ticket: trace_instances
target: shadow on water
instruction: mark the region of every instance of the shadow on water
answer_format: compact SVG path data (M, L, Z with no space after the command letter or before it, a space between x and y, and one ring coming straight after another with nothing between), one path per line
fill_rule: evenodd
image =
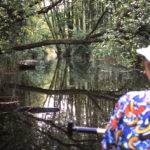
M36 63L35 70L27 69L20 71L18 65L19 64L17 60L12 62L8 56L0 59L1 62L0 67L0 121L0 142L1 140L0 149L3 150L20 150L24 149L29 150L68 150L92 150L99 149L101 139L101 135L80 133L73 133L73 136L69 136L67 130L67 124L68 120L73 120L74 124L78 126L99 127L105 127L106 124L114 107L116 100L124 93L130 90L139 90L147 88L149 86L142 72L130 70L123 67L105 63L100 61L90 61L77 59L71 60L57 59L47 62L41 61ZM22 106L47 107L56 107L61 110L58 112L41 113L33 114L26 111L22 113L16 111L17 108Z

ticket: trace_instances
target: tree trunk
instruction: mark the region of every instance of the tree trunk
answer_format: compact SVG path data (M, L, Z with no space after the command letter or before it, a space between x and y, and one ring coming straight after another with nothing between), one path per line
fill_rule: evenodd
M44 94L53 95L68 95L79 94L90 95L95 97L104 98L107 100L110 100L114 102L116 101L113 99L120 97L120 95L114 94L113 93L108 91L92 90L93 91L88 90L76 89L60 90L50 90L37 87L30 86L18 85L9 84L7 87L9 88L13 88L15 87L16 89L28 91L32 92L36 92Z
M58 44L83 44L90 43L88 44L95 42L102 42L102 40L100 39L87 39L89 40L85 39L87 40L83 39L68 39L70 40L66 39L62 39L58 40L46 40L39 42L29 44L21 45L20 45L10 48L16 51L22 51L22 50L34 48L44 46L55 44L57 45Z
M40 113L53 112L57 112L61 109L55 107L53 108L38 107L25 106L23 107L19 107L14 111L25 113Z

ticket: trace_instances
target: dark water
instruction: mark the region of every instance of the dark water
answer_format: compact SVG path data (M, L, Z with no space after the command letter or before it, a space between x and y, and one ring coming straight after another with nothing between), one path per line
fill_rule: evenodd
M74 132L72 136L69 136L67 130L67 124L68 120L73 120L75 126L101 127L105 127L106 124L114 107L116 100L124 93L131 90L141 90L149 87L149 84L145 78L145 75L141 72L128 69L119 65L109 64L103 61L91 61L79 59L67 60L62 59L60 60L55 59L48 62L42 61L34 62L36 68L25 68L19 66L20 59L14 54L12 55L4 56L0 56L0 124L0 150L79 150L94 150L99 149L101 139L101 135L85 133L80 133ZM54 113L54 112L38 114L29 114L16 112L15 109L22 106L31 106L38 107L36 106L49 107L58 107L61 111ZM11 104L1 103L3 102L15 102ZM45 89L48 91L46 95Z

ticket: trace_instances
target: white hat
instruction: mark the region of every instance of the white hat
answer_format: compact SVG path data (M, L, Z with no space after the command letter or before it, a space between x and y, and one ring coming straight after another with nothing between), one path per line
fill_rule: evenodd
M137 53L143 55L150 63L150 44L148 47L139 49L136 50Z

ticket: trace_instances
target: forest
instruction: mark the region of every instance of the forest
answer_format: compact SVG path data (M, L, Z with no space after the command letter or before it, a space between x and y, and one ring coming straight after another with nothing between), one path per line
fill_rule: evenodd
M125 60L134 64L137 58L135 52L135 48L144 47L149 44L150 32L150 20L149 16L150 10L150 2L146 0L129 0L131 1L115 0L29 0L2 0L0 3L0 32L1 36L0 43L0 54L13 53L16 51L20 51L31 50L38 47L46 46L55 49L58 57L84 56L87 57L93 56L95 58L112 56L121 60Z
M149 84L142 69L141 60L136 53L137 48L147 47L150 43L150 0L0 0L0 121L0 150L64 150L95 150L100 149L100 143L103 135L99 134L80 133L71 131L71 136L68 132L68 122L73 122L73 126L90 127L98 127L105 128L116 102L122 94L132 90L136 91L149 88Z

